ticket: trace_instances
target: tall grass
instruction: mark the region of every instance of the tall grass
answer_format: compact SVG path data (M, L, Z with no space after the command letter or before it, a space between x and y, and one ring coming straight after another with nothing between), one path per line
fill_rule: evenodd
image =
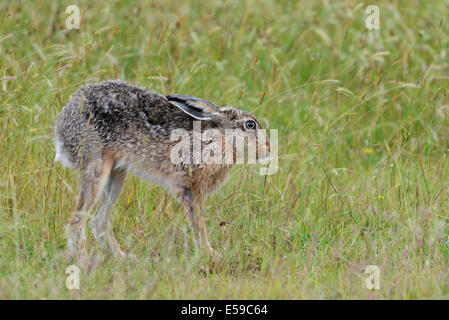
M381 30L366 30L365 4L354 1L210 1L95 2L81 1L1 1L0 12L0 298L156 298L379 299L448 298L449 227L448 222L448 138L449 22L444 15L449 5L444 1L377 1L380 10ZM83 84L117 77L165 94L177 93L203 97L221 105L236 105L268 120L271 128L279 129L279 170L274 176L260 177L254 167L236 167L228 184L206 202L205 208L212 246L222 253L222 264L214 264L192 245L190 232L181 208L163 190L130 176L125 189L113 212L113 226L120 244L140 259L133 265L101 255L91 235L88 242L93 261L90 269L81 271L81 290L67 290L64 227L75 208L78 174L54 163L53 122L68 99ZM80 30L67 30L65 8L73 3L80 7L82 20ZM367 290L364 269L371 264L380 268L381 290Z

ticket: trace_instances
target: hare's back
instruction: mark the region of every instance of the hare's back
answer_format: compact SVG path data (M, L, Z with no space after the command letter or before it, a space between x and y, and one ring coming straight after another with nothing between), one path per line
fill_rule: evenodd
M191 118L174 106L163 96L157 93L127 83L122 81L108 81L98 84L85 86L82 90L85 99L84 118L89 120L89 116L99 130L107 130L120 129L121 131L131 128L147 134L150 134L156 130L169 132L171 129L179 127L189 127L191 122Z
M173 105L162 95L121 81L114 80L84 86L77 92L59 114L55 129L56 159L71 167L78 167L80 149L85 145L98 148L112 146L116 147L120 144L129 145L143 139L153 139L161 140L168 139L172 130L178 128L190 129L192 125L192 119ZM81 139L86 143L80 145Z

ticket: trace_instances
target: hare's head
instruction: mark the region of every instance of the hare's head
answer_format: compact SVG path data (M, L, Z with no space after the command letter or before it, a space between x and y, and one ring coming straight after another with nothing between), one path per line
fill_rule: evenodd
M266 132L261 123L254 115L246 111L232 107L226 106L228 107L221 108L219 112L220 126L225 128L225 137L227 143L234 146L237 159L242 159L246 156L249 160L253 159L262 160L268 158L270 154L270 142L267 136ZM247 148L243 148L244 144Z
M228 150L233 150L234 160L247 158L249 160L262 160L267 159L270 155L270 142L265 130L259 120L252 114L246 111L229 106L221 108L210 102L199 98L187 96L175 95L166 96L170 102L195 119L204 122L206 128L214 129L218 129L229 148Z

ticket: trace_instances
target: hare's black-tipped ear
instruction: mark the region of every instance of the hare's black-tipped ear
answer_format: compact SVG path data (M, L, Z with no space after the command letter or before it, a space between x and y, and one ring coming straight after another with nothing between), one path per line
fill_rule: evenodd
M168 95L167 98L170 103L176 106L189 115L195 119L200 120L212 120L212 115L219 112L220 108L211 102L195 97L180 95Z

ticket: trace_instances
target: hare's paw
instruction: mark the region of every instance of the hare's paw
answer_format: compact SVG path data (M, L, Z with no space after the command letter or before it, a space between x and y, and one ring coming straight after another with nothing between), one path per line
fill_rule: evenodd
M216 258L222 257L221 256L221 254L210 246L205 246L204 248L206 253L209 257Z
M137 257L136 255L127 253L120 250L118 254L118 258L122 261L129 261L133 264L135 264L137 261Z
M137 262L137 256L133 254L126 254L126 258L133 264L136 264Z

